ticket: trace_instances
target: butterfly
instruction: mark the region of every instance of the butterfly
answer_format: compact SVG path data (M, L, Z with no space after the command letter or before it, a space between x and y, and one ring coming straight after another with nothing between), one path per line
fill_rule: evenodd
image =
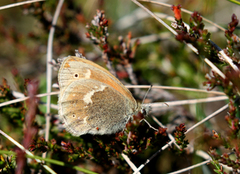
M58 102L59 110L59 117L63 122L68 132L75 136L80 136L84 134L110 134L115 133L124 129L127 122L130 118L141 110L139 106L129 90L114 76L107 70L91 61L84 59L84 57L68 56L70 57L65 58L61 64L58 74L58 78L60 91Z

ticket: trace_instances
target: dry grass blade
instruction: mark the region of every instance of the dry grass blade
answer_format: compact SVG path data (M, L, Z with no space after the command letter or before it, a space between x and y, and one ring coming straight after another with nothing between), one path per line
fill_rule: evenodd
M153 89L159 89L174 90L184 91L195 92L207 93L211 94L220 95L225 95L225 93L217 91L210 91L199 89L191 88L181 87L165 86L152 86ZM147 89L151 87L150 85L127 85L124 87L131 88L147 88Z
M22 97L24 98L20 98L5 102L1 103L0 102L0 107L1 107L15 103L24 101L30 98L28 97ZM59 91L55 92L40 94L36 95L36 97L43 97L51 95L58 95L59 93Z
M201 166L207 164L211 162L211 160L208 160L197 164L195 164L191 166L177 171L168 173L169 174L177 174L185 172L190 170Z
M46 74L47 82L47 93L49 93L51 92L52 82L52 64L51 66L49 62L52 62L52 55L53 39L55 30L55 26L57 22L58 16L59 18L60 11L62 7L64 0L59 0L59 2L56 9L53 19L51 29L50 27L50 31L48 39L47 59L47 70ZM45 136L45 140L48 141L49 139L50 120L51 116L50 118L51 97L49 94L47 97L46 118L46 123ZM46 153L43 153L42 157L44 158L46 157Z
M210 42L219 52L223 58L223 60L224 58L226 62L229 63L229 64L234 70L238 72L239 70L237 66L236 66L231 58L225 54L225 52L216 44L212 41L210 39Z
M124 159L132 169L133 171L137 170L137 168L132 162L129 158L128 156L123 153L121 153L121 154ZM141 174L139 171L137 174Z
M208 116L204 119L200 121L196 124L187 130L185 133L186 134L194 129L198 126L202 124L207 121L216 116L220 113L227 109L228 107L228 105L226 105L222 107L210 115Z
M216 97L212 97L200 99L192 99L186 100L174 101L170 101L155 103L150 104L152 108L153 107L166 107L183 105L191 104L204 103L213 102L225 100L228 100L228 97L226 96L220 96Z
M214 71L217 73L224 79L227 77L214 65L209 59L205 58L204 60L213 70Z
M15 7L27 4L37 2L44 1L46 0L30 0L28 1L15 3L13 4L7 5L0 7L0 10L2 10Z
M145 7L140 3L136 0L132 0L132 2L133 2L137 5L143 9L148 13L160 23L165 27L171 32L175 35L177 35L177 32L174 30L163 21L155 15L155 14Z

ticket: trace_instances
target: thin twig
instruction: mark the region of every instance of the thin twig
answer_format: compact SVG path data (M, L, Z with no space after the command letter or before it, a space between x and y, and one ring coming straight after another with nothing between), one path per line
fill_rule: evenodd
M174 106L182 105L191 104L203 103L219 101L226 100L228 100L228 97L226 96L219 96L217 97L212 97L200 99L193 99L187 100L171 101L161 102L149 104L148 105L150 105L152 107L159 107L164 106L164 108L167 104L167 107ZM143 104L143 105L147 105L147 104Z
M140 165L138 168L133 174L136 174L145 166L156 156L162 151L171 146L172 142L173 144L175 140L172 140L168 143L155 153L148 159L147 159L145 163Z
M143 9L153 17L164 26L171 32L175 35L177 35L177 32L169 26L163 21L159 18L152 12L136 0L132 0L132 2L133 2L137 5Z
M52 80L52 65L48 62L52 62L52 55L53 39L55 30L55 26L57 22L57 20L59 16L61 8L63 4L64 0L59 0L59 2L56 9L53 19L51 28L50 29L49 37L48 38L47 55L47 74L46 72L47 78L47 93L49 93L51 92ZM50 120L50 113L51 97L49 94L47 97L46 115L46 122L45 135L45 139L47 142L49 138ZM46 157L46 152L41 156L44 158Z
M24 98L20 98L5 102L1 103L0 102L0 107L1 107L15 103L27 100L29 97L22 97ZM55 92L53 92L41 94L36 95L36 97L40 97L38 98L43 97L50 95L58 95L59 93L59 91Z
M20 6L26 4L37 2L44 1L46 0L30 0L28 1L15 3L13 4L2 6L1 5L0 10L2 10L14 7Z
M239 72L239 71L238 67L234 64L231 58L227 56L223 50L216 44L211 40L209 39L210 42L212 46L214 46L219 52L225 61L228 62L231 67L237 72Z
M192 169L196 168L209 163L212 161L210 160L206 160L208 161L204 161L202 162L191 166L177 171L169 173L167 174L177 174L182 173L186 171L188 171Z
M137 170L137 168L128 157L128 156L123 153L121 153L121 154L124 159L132 169L133 171ZM139 171L137 174L141 174Z
M200 89L188 88L184 87L180 87L164 86L152 86L153 89L155 88L158 89L176 90L192 92L199 92L212 94L221 95L225 95L225 93L217 91L208 91ZM124 87L129 88L150 88L151 86L152 85L127 85Z
M205 58L204 60L213 70L214 71L218 74L224 79L226 79L226 76L213 64L209 59Z
M191 127L192 128L186 129L188 130L184 133L186 134L197 127L198 126L214 117L222 112L228 108L228 104L226 104L226 105L222 107L210 115L208 116L204 119L200 121Z

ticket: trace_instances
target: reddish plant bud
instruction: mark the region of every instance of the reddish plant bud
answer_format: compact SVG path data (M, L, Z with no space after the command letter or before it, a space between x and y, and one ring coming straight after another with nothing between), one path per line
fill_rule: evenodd
M181 5L175 6L173 5L171 8L174 13L175 16L174 16L176 20L180 20L181 18L181 12L180 8L181 10Z
M160 134L164 136L168 135L167 134L166 132L167 128L158 127L160 128L158 128Z
M89 33L85 33L87 38L91 38L91 35Z

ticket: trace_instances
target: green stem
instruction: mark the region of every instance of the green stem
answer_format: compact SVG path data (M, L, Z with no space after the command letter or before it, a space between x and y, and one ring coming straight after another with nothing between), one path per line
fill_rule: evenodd
M61 166L65 166L79 171L89 174L96 174L96 173L86 169L76 166L71 165L63 162L61 161L56 160L47 158L43 158L38 156L30 156L26 154L27 159L28 158L37 159L47 162L57 165ZM0 154L12 155L16 156L16 153L12 151L10 151L0 150Z
M236 0L227 0L238 5L240 5L240 2Z

